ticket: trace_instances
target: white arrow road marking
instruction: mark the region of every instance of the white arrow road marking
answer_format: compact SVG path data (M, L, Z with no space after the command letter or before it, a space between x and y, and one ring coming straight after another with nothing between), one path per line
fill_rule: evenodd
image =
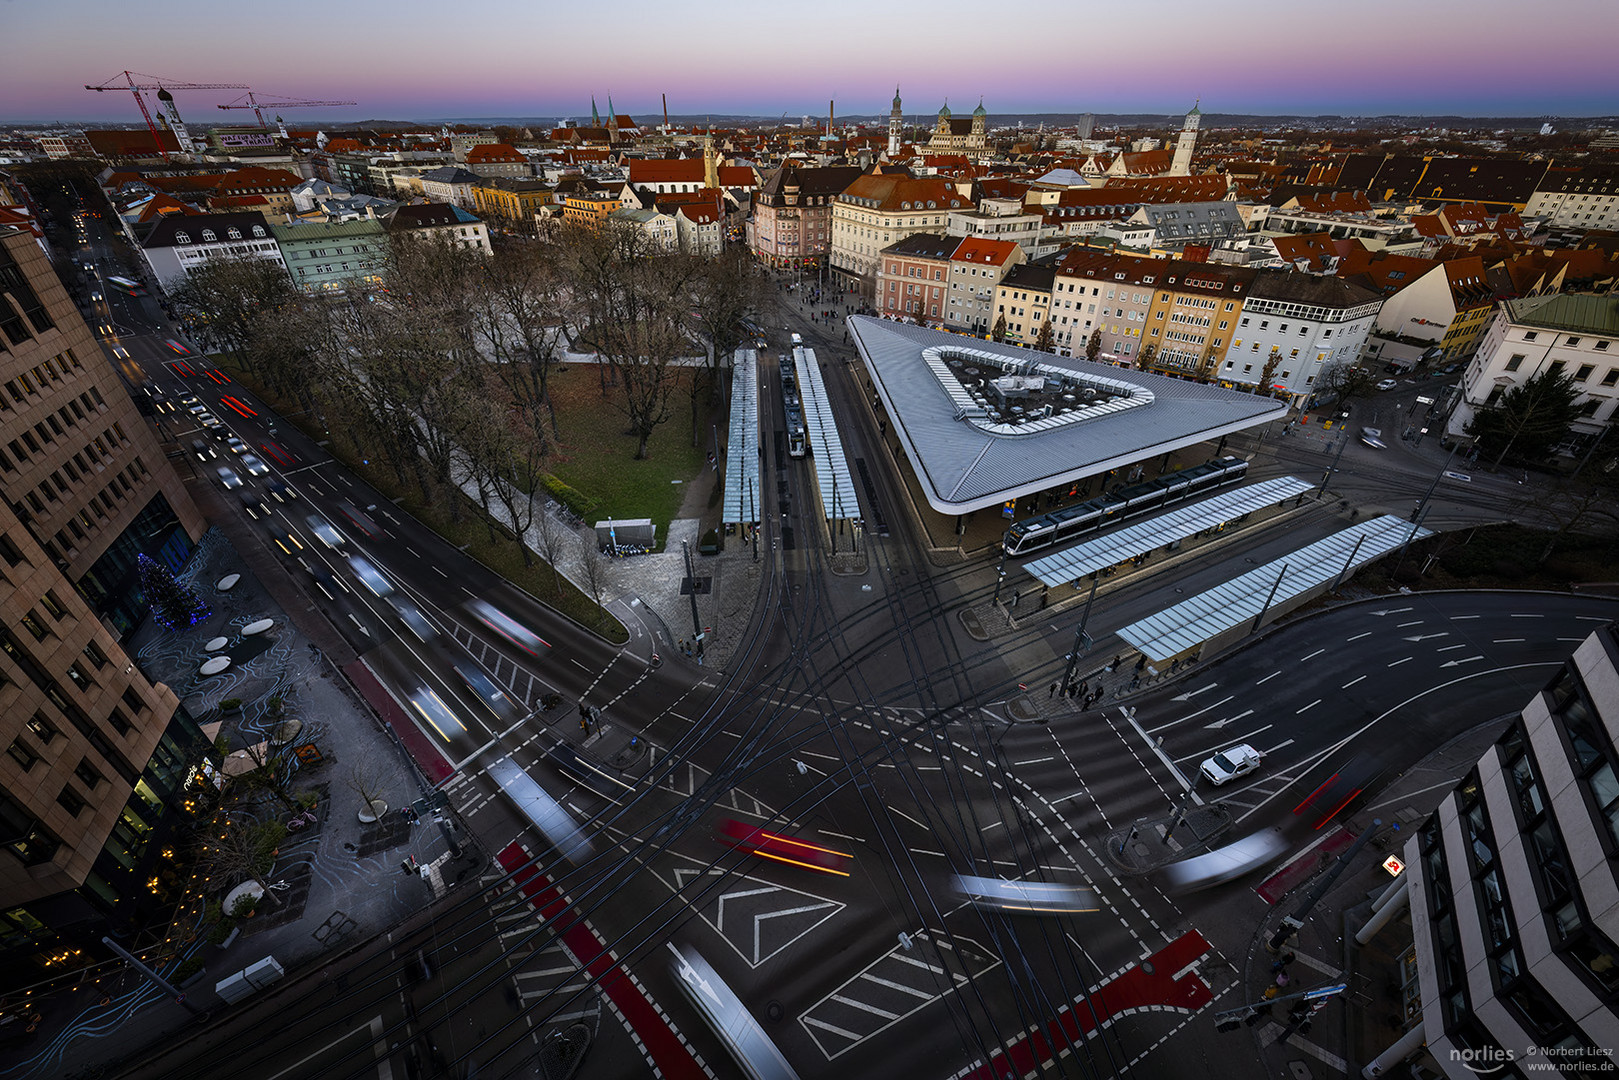
M1253 714L1254 710L1250 709L1231 717L1221 719L1210 724L1204 725L1206 730L1218 730L1222 729L1228 725Z
M1175 696L1171 700L1178 702L1183 702L1216 687L1219 683L1210 683L1194 691Z
M1484 659L1483 654L1470 657L1449 661L1441 665L1442 668L1447 668L1454 667L1459 665Z
M1397 614L1411 611L1415 609L1411 607L1405 607L1396 609L1386 609L1369 612L1372 616L1383 617L1392 614Z
M1403 637L1402 640L1415 643L1429 639L1449 636L1449 632L1439 632L1439 633L1416 635Z

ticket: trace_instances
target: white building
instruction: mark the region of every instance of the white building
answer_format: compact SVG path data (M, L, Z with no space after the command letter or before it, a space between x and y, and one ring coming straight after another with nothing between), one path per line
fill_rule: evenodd
M166 293L194 268L217 259L254 258L268 260L285 269L285 263L278 245L262 215L254 211L233 213L198 215L170 214L156 221L142 243L141 252L158 287Z
M1466 441L1465 428L1479 410L1497 403L1507 390L1542 372L1558 371L1570 375L1581 394L1575 401L1581 413L1561 451L1578 456L1613 420L1619 398L1619 296L1591 294L1555 294L1501 302L1460 382L1458 401L1447 426L1449 437Z
M1172 176L1188 176L1191 172L1190 168L1201 117L1200 109L1194 103L1194 108L1186 115L1182 130L1177 140L1172 163L1168 174Z
M1523 213L1523 218L1548 217L1551 226L1559 228L1608 230L1619 229L1619 169L1596 167L1560 169L1554 167L1547 170L1539 187L1530 198Z
M1261 270L1251 286L1225 360L1216 374L1220 380L1237 385L1258 386L1262 378L1268 378L1267 386L1301 404L1314 392L1323 370L1354 363L1377 318L1384 299L1374 290L1342 279L1275 270Z
M1408 906L1421 1018L1368 1067L1367 1075L1405 1076L1400 1060L1417 1055L1428 1070L1456 1080L1487 1076L1580 1076L1613 1071L1612 1049L1618 1045L1619 937L1619 819L1615 794L1619 787L1619 642L1610 623L1583 641L1404 846L1405 870L1359 935L1393 934L1390 916ZM1522 1071L1514 1062L1545 1065L1543 1072Z

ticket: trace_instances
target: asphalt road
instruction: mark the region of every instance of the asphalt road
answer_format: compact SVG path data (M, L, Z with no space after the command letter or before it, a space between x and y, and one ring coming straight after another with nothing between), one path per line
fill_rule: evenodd
M123 312L119 342L140 374L171 392L195 392L252 447L274 442L289 460L271 468L303 497L271 509L303 547L279 558L324 567L350 585L336 600L309 593L403 702L430 689L459 724L420 725L463 770L445 784L454 806L487 849L523 864L526 849L565 899L524 897L548 913L528 926L522 902L461 889L422 927L366 954L343 990L280 1011L258 1076L317 1066L323 1075L372 1075L378 1061L478 1064L482 1075L505 1075L594 1007L593 1073L634 1076L667 1051L657 1032L673 1032L718 1075L730 1075L727 1052L682 997L670 972L670 943L700 950L803 1076L955 1076L1060 1015L1098 1017L1088 993L1201 932L1219 945L1218 893L1173 901L1150 880L1118 877L1101 847L1112 828L1169 812L1211 750L1244 741L1267 753L1263 769L1219 792L1244 829L1288 820L1293 794L1367 744L1396 773L1449 731L1516 709L1611 606L1604 601L1506 594L1423 595L1358 604L1302 621L1121 709L1111 705L1050 725L1007 725L1000 714L1020 682L1056 669L1072 635L1072 611L988 644L968 637L955 614L993 591L993 562L938 568L928 561L881 442L822 328L787 320L823 349L849 455L871 469L892 535L866 538L869 571L856 578L828 573L829 543L813 522L809 466L783 454L775 372L767 365L761 391L767 478L777 480L778 503L766 522L765 570L745 649L723 673L647 662L648 639L610 647L511 589L391 508L285 424L273 435L263 405L163 344L170 335ZM1336 523L1329 501L1284 538L1258 532L1199 560L1147 569L1109 589L1095 616L1104 631ZM1070 1073L1164 1072L1192 1059L1184 1012L1142 1009L1088 1038L1052 1035ZM423 643L309 531L303 516L317 511L340 527L343 502L368 511L385 531L347 539L425 613L438 633ZM490 778L490 767L509 758L585 827L597 854L571 864L557 855ZM952 883L963 872L1071 884L1088 909L1043 917L975 908ZM852 854L848 877L751 857L715 838L728 817ZM1425 460L1346 448L1335 487L1395 502L1426 489ZM603 760L568 722L528 710L546 691L606 706L612 724L642 741L634 759ZM451 665L476 663L525 707L502 717L465 689ZM487 599L550 644L529 653L489 627L469 605ZM1294 470L1326 454L1291 436L1266 467ZM566 738L595 772L559 769L547 751ZM165 414L181 447L197 436ZM592 961L592 935L618 960ZM1140 990L1146 995L1187 992L1167 983ZM438 975L411 968L420 948ZM197 483L213 483L211 463L199 464Z

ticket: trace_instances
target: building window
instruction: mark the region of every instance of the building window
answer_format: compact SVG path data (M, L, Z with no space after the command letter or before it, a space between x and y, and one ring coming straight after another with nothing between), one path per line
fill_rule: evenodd
M85 807L85 801L80 798L68 787L64 786L57 797L58 804L72 816L76 817Z
M43 745L49 745L58 734L56 729L42 713L37 711L25 722L29 730Z
M1509 359L1505 367L1505 371L1510 372L1514 372L1518 370L1525 358L1524 354L1514 354Z
M78 662L74 661L68 666L67 675L71 682L81 691L88 692L96 685Z
M1576 382L1586 382L1594 369L1594 365L1588 364L1584 364L1579 367L1574 378Z
M8 747L7 752L18 764L25 773L36 763L40 760L39 756L18 737L12 741Z
M104 779L87 758L81 760L74 770L74 774L89 790L94 790Z
M48 631L35 613L31 610L20 619L21 623L37 641L41 641L48 635Z

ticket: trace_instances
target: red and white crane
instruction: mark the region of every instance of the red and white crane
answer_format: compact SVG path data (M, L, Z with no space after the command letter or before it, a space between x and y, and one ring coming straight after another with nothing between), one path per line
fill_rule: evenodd
M237 109L252 109L257 117L261 127L267 127L262 109L345 106L352 106L358 103L350 101L335 101L288 99L260 101L255 96L253 91L249 90L246 94L230 103L216 106L222 110ZM278 132L283 139L288 137L284 121L277 115Z
M195 83L163 79L159 77L126 71L121 73L125 82L120 83L115 79L103 85L85 85L86 89L100 92L128 90L132 92L160 154L166 161L169 156L162 143L157 125L143 97L143 91L156 91L156 96L166 112L168 122L177 142L186 154L196 154L196 147L178 113L171 91L184 90L251 89L245 84L221 83ZM137 77L147 81L137 82Z

